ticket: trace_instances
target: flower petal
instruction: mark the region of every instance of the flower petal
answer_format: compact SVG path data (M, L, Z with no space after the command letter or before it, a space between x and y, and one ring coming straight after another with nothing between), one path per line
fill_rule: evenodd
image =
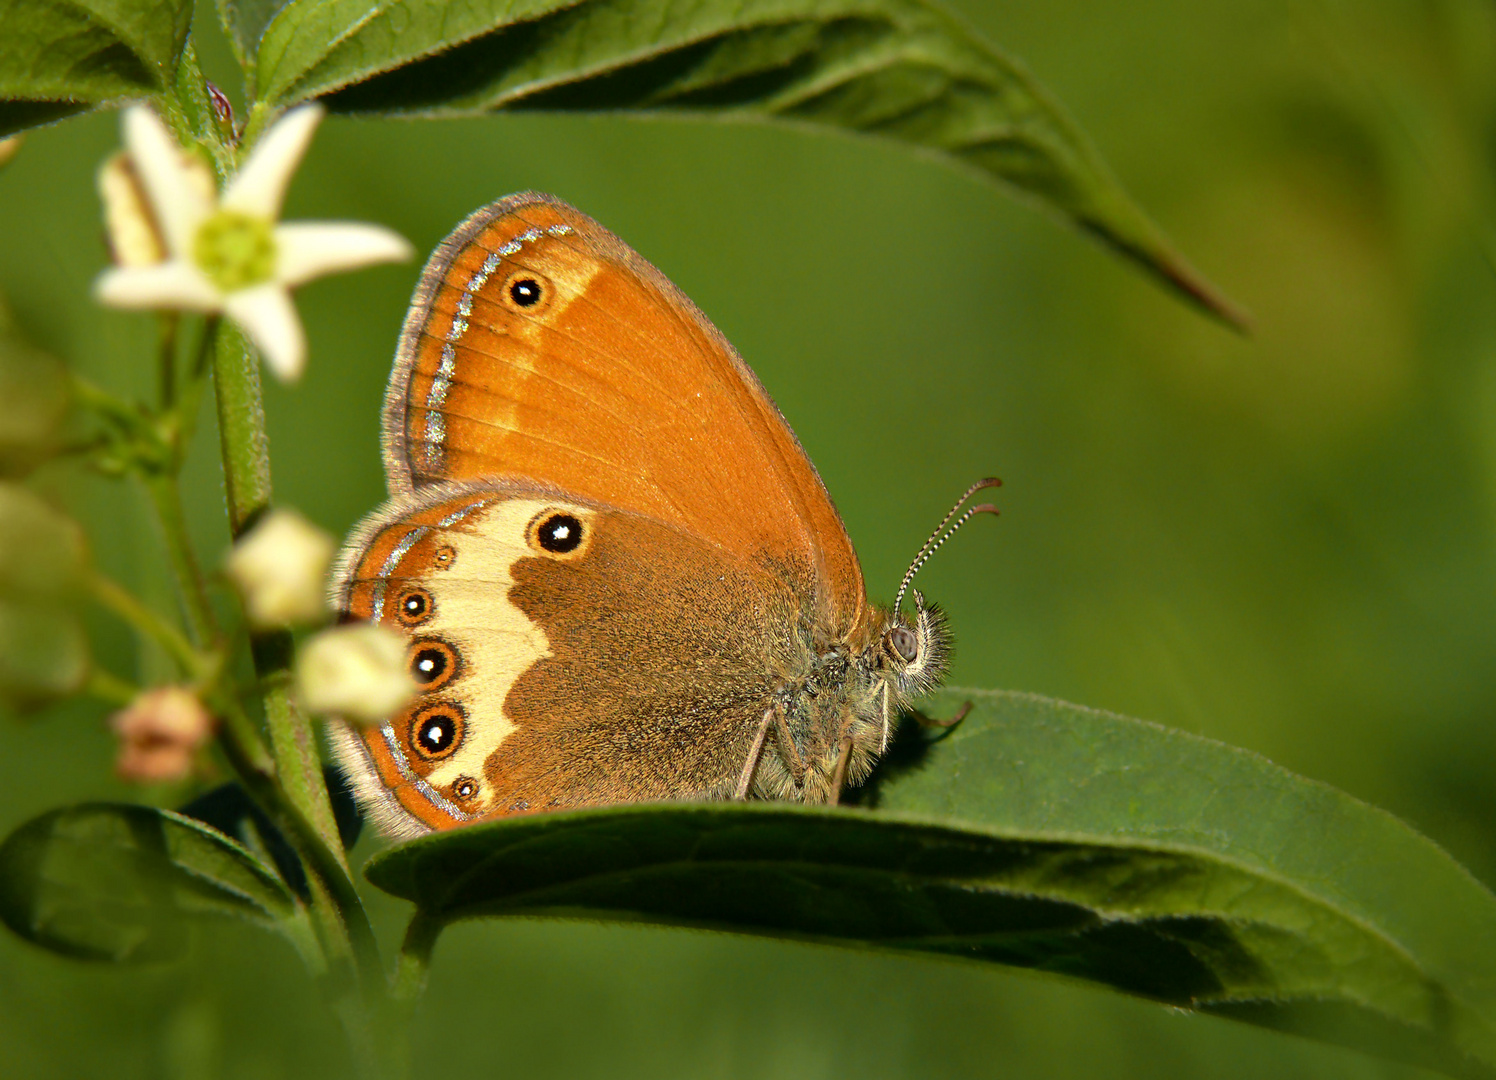
M129 309L167 309L212 312L223 310L224 297L205 276L184 259L178 259L143 267L118 267L105 270L94 282L95 299L108 306Z
M287 286L295 286L315 277L384 262L406 261L414 255L414 248L400 235L384 227L357 223L330 222L326 223L309 222L277 226L275 233L278 260L277 279Z
M173 255L190 254L191 244L198 227L213 207L191 175L184 161L184 149L151 108L136 104L125 111L123 121L125 142L133 163L143 183L153 211Z
M305 364L306 346L304 332L295 308L286 289L275 282L228 293L224 300L224 310L247 334L258 348L267 366L282 381L291 382L299 378Z
M285 191L324 113L321 105L311 104L292 109L265 132L238 173L228 184L222 196L222 205L230 209L274 221L279 215Z

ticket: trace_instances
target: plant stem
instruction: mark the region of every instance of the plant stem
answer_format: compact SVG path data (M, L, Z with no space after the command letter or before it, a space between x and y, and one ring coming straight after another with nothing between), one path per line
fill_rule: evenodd
M89 581L90 589L96 600L142 635L156 642L178 663L187 677L195 680L204 678L212 664L176 628L123 587L100 574L94 572Z
M443 923L429 917L418 908L408 925L398 956L391 988L391 998L413 1007L414 1003L424 991L433 947L443 927Z
M271 805L282 808L277 820L313 875L314 915L326 913L329 903L342 922L336 927L319 918L332 953L352 954L362 992L375 1000L385 992L384 974L378 950L347 865L329 799L312 728L294 706L289 693L293 643L288 631L253 634L250 647L260 684L276 775L260 794ZM221 445L231 532L237 540L268 508L271 496L270 472L257 360L237 328L225 322L219 326L214 363ZM326 889L326 903L319 903L321 889Z
M112 706L124 706L130 704L140 692L140 688L102 668L94 667L90 672L83 692Z
M433 947L444 925L438 920L428 917L418 908L407 928L397 959L391 985L386 1021L380 1028L381 1054L391 1075L408 1076L411 1070L410 1034L416 1006L425 989Z
M226 322L220 324L214 365L221 444L231 534L236 540L268 509L271 497L270 469L257 359L236 327ZM267 726L280 780L292 802L342 864L342 851L311 726L290 701L289 686L292 640L287 631L254 634L251 643L256 673L261 683Z
M159 393L162 410L171 410L176 403L177 389L176 355L178 330L181 320L176 312L164 312L159 316L160 334L160 366Z
M215 616L210 605L196 556L187 533L178 477L174 472L149 474L145 479L145 485L155 507L189 629L194 642L198 647L205 647L215 642L218 636Z

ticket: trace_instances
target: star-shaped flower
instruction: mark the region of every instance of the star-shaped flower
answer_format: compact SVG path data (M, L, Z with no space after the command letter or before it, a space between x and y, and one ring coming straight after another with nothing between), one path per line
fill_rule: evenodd
M267 131L219 196L204 190L184 150L151 108L138 104L125 111L123 121L125 145L166 253L166 259L149 265L122 265L106 270L96 282L95 293L103 304L131 309L179 309L224 314L240 326L259 349L270 369L285 382L298 378L305 364L306 339L288 290L312 278L381 262L405 260L414 252L401 236L381 226L344 222L301 222L286 225L277 221L286 188L324 112L314 104L291 110Z

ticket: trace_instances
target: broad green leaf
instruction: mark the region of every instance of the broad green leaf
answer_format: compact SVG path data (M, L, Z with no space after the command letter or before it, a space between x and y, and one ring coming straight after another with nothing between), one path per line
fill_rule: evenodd
M296 941L305 943L304 918L284 884L245 848L190 818L167 811L136 805L87 804L48 812L20 826L0 846L0 920L20 936L53 951L83 959L125 962L167 959L177 955L186 943L190 924L202 918L234 917L286 932Z
M619 110L781 121L883 137L940 154L1011 187L1096 236L1217 316L1239 324L1244 320L1172 247L1114 180L1081 133L1026 71L927 0L721 0L685 5L662 0L482 0L457 5L426 0L291 0L270 23L258 48L257 77L262 99L276 107L324 95L333 110L358 113L465 115L498 109Z
M1381 811L1242 751L1130 719L1024 695L977 692L978 708L948 737L927 746L911 735L865 800L876 808L827 809L765 804L635 806L515 818L423 838L377 855L366 871L377 886L414 902L435 922L485 915L543 915L640 920L941 954L1032 968L1084 979L1177 1006L1287 1029L1471 1077L1496 1077L1496 899L1437 847Z
M58 118L102 102L142 96L170 87L188 33L193 6L190 0L39 0L0 0L0 135Z

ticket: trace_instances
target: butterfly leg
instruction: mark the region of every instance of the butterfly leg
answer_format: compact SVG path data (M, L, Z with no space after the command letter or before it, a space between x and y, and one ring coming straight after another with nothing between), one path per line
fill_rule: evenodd
M777 748L781 758L789 769L795 786L803 788L806 766L797 749L780 706L776 703L772 709Z
M838 749L838 755L831 779L831 794L828 801L828 805L837 805L846 782L846 778L852 754L853 744L853 738L849 735L841 740Z
M973 707L973 702L968 699L949 720L941 720L929 717L916 710L911 710L911 715L922 726L928 728L953 728L963 721Z
M761 760L769 731L773 723L775 709L771 708L765 714L756 731L748 756L734 792L733 799L739 801L745 800L751 790L758 767Z

